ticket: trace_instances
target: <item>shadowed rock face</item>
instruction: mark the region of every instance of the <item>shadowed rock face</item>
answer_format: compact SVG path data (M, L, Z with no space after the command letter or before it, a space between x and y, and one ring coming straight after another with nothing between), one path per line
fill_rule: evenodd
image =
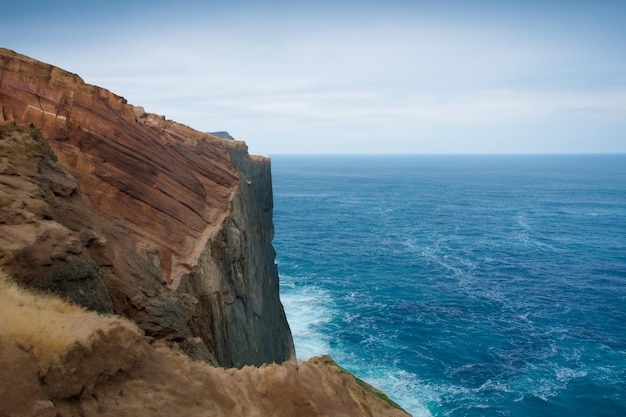
M0 207L0 266L25 285L51 291L96 310L121 314L134 321L150 336L175 342L191 356L225 366L282 362L294 357L293 342L278 295L278 278L271 241L273 236L270 159L249 156L244 142L221 139L148 113L106 90L84 83L77 75L0 48L0 123L5 123L0 140L0 199L11 203ZM11 124L31 124L35 129L18 128Z

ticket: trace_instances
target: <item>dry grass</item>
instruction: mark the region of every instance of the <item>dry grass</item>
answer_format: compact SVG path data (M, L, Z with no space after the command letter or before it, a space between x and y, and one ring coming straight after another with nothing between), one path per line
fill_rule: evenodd
M7 275L0 271L0 322L0 338L8 342L13 342L21 347L32 351L37 359L48 362L63 354L74 341L71 329L68 328L68 318L81 316L87 314L82 308L68 304L60 299L49 296L33 294L22 289L8 279Z
M0 124L0 156L9 156L13 159L17 159L21 161L36 160L44 154L49 151L49 147L43 139L42 133L37 129L33 127L22 125L17 125L10 123Z
M122 319L111 317L102 317L81 307L70 304L57 297L32 293L19 287L0 269L0 338L1 342L15 344L32 353L39 364L41 370L57 363L75 342L86 344L98 329L105 329L110 326L119 325ZM124 321L124 326L132 326Z

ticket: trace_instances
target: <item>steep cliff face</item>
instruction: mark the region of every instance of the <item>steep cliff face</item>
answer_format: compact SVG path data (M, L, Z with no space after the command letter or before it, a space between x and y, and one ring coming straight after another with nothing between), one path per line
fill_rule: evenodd
M212 136L147 113L106 90L86 84L76 75L4 49L0 49L0 122L4 123L0 146L0 266L23 284L37 289L51 291L95 310L120 314L132 319L151 337L173 341L193 357L226 366L280 362L294 358L293 342L278 295L278 279L271 242L273 233L270 165L268 159L249 156L244 143ZM10 123L29 124L39 130L17 127Z
M221 229L211 240L200 257L197 267L184 280L178 291L193 295L198 301L196 305L197 315L201 316L211 311L213 333L208 332L204 340L210 340L209 347L215 354L219 363L239 367L248 364L272 363L266 351L293 351L292 342L281 335L284 330L273 324L286 320L282 306L276 298L279 291L278 274L274 260L272 211L273 201L270 159L258 156L249 157L244 143L232 141L224 143L232 161L239 169L240 179L237 191L232 200L230 214L224 221Z

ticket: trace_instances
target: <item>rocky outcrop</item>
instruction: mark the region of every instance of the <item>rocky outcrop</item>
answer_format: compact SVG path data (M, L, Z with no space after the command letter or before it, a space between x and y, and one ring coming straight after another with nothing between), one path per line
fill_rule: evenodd
M127 104L126 100L103 89L86 84L75 75L3 49L0 53L1 121L33 125L40 129L62 164L80 183L82 191L104 212L121 219L132 237L144 244L154 246L165 282L175 290L183 274L190 272L207 242L228 214L229 205L238 183L238 173L220 139L190 129Z
M0 141L0 265L24 285L58 294L93 309L120 314L133 320L151 337L173 341L193 357L225 366L279 362L294 358L293 342L278 295L278 280L271 241L273 233L270 164L267 158L249 156L245 144L199 132L128 104L124 99L106 90L84 83L78 76L5 49L0 49L0 123L5 123ZM33 126L25 130L12 124Z
M201 133L127 104L124 99L103 89L85 84L78 76L0 48L0 318L0 416L72 417L77 416L298 416L408 416L382 393L350 375L325 356L296 365L292 339L278 295L278 277L273 246L271 165L268 158L248 155L245 143Z
M207 132L210 134L214 136L219 137L224 139L228 139L235 140L227 131L218 131L216 132Z
M0 275L0 311L5 319L0 324L0 416L91 417L124 416L275 416L311 417L332 416L408 416L377 390L361 382L334 364L329 357L315 358L300 364L290 362L280 365L224 369L212 367L203 362L193 361L158 341L148 342L133 325L122 319L96 315L49 296L33 295L17 288Z
M3 319L0 323L0 367L3 371L0 377L0 416L40 415L57 415L49 410L55 407L51 400L71 398L93 390L97 386L122 372L130 371L145 353L147 343L133 324L120 318L100 316L94 313L88 313L83 308L71 305L55 297L33 294L20 289L7 279L0 269L0 315Z
M123 236L123 232L106 223L97 209L79 189L78 182L59 165L54 154L38 130L30 127L0 124L0 265L20 279L21 283L37 290L55 292L96 311L110 313L114 311L112 298L103 280L108 268L111 248L107 247L107 239L98 230L106 230L108 234Z

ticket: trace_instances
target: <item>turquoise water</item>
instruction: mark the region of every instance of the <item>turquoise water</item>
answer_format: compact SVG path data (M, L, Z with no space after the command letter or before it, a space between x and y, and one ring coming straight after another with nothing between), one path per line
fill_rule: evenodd
M380 387L415 416L626 416L626 155L614 156L391 156L380 157L276 156L272 158L275 210L275 245L281 280L281 296L293 331L299 360L325 353L362 378Z

